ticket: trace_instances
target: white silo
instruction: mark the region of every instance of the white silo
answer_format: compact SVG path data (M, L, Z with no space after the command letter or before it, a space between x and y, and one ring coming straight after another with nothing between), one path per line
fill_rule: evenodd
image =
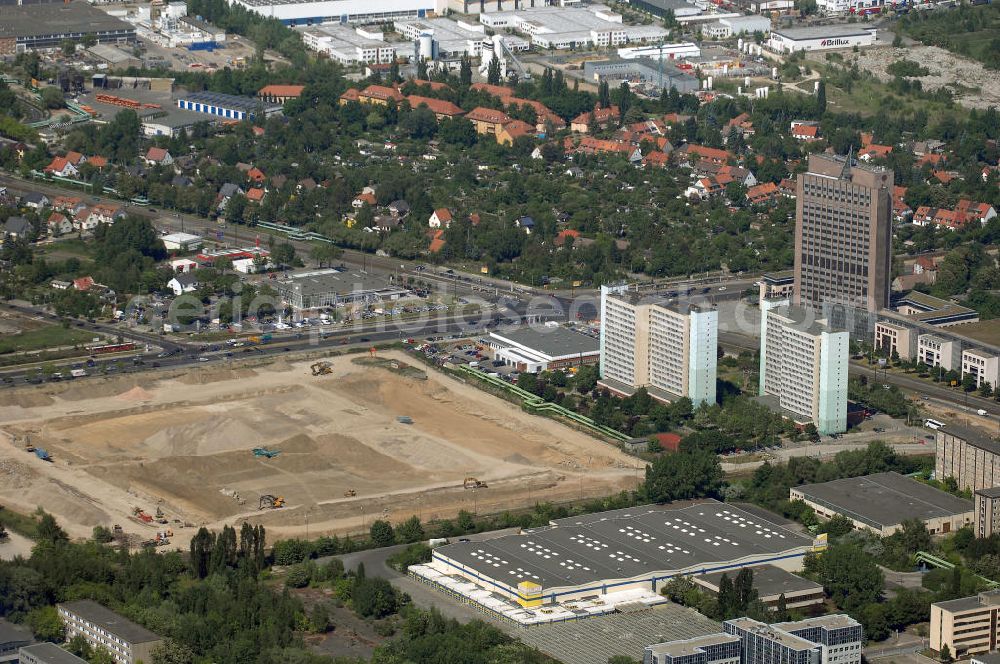
M434 53L433 52L433 33L429 32L422 32L419 37L418 42L418 55L425 60L433 60Z

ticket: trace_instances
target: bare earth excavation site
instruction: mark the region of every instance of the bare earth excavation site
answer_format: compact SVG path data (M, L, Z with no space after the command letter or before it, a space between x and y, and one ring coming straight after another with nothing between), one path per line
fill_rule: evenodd
M636 484L635 462L610 446L556 422L524 413L514 406L436 372L407 369L408 358L401 353L379 366L348 357L333 358L329 375L312 376L309 361L171 373L158 378L136 377L98 378L9 392L0 410L6 461L0 462L0 503L27 512L41 506L56 515L75 535L88 535L94 526L120 524L126 531L149 536L158 526L134 517L136 506L150 515L160 508L181 542L184 529L250 520L265 525L274 536L360 531L376 517L397 521L417 513L423 520L452 517L461 509L483 513L527 506L538 500L562 500L609 493ZM24 452L27 443L45 448L54 460L50 464ZM284 499L283 509L260 509L262 495ZM477 478L489 487L470 490L463 487L464 478ZM275 457L254 456L254 447L279 452Z

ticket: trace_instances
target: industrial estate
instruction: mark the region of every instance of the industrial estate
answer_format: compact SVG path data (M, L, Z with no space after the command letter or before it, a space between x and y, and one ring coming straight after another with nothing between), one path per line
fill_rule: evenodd
M0 662L32 664L234 664L404 662L504 662L588 664L995 664L1000 661L1000 119L1000 7L989 0L370 0L0 1Z

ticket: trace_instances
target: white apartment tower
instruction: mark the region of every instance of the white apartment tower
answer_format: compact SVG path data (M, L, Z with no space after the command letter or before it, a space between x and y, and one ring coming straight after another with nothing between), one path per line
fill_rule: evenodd
M782 410L791 412L797 421L812 422L821 435L846 431L849 346L849 336L846 330L833 330L824 319L814 319L810 310L800 307L790 306L787 299L761 301L760 395L777 397L777 404Z
M662 401L671 401L687 396L696 407L703 403L715 403L716 393L717 343L718 326L715 307L669 301L644 301L625 286L601 286L601 325L600 348L601 385L613 392L627 396L644 387L650 395Z

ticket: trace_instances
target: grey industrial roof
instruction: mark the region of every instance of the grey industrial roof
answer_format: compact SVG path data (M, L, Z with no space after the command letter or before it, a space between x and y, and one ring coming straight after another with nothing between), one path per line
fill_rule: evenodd
M34 640L30 631L23 627L16 626L0 618L0 644L22 642L29 643Z
M207 91L188 93L180 98L193 102L203 103L221 107L249 112L254 112L261 108L265 110L281 109L282 105L263 101L256 98L239 96Z
M699 648L712 645L728 643L741 642L740 637L722 632L689 639L655 644L647 646L647 650L656 655L668 655L674 658L682 656L696 654Z
M972 502L955 496L894 472L886 472L861 477L841 479L823 483L800 486L795 489L808 499L830 508L838 513L866 524L879 528L896 525L913 518L924 520L970 512L974 510Z
M613 579L626 579L659 572L669 573L694 567L699 571L709 571L729 564L734 560L770 554L778 556L798 548L811 546L812 541L728 504L708 501L680 508L663 505L651 505L558 520L557 525L481 542L456 543L435 549L435 557L441 556L512 587L523 581L532 581L547 587L576 586Z
M332 268L295 274L273 283L280 293L293 291L305 297L330 294L338 294L342 295L357 292L390 290L405 291L390 283L388 276L376 276L359 272L353 272L343 271Z
M975 493L983 496L989 498L1000 498L1000 486L996 486L998 487L994 487L979 489L976 490Z
M10 5L0 5L0 38L22 37L38 37L64 34L127 31L135 31L131 25L100 10L86 3L80 1L65 3L26 4L22 6Z
M796 575L770 564L754 566L750 568L753 572L753 584L762 598L794 593L817 591L822 590L822 585L815 582ZM697 580L705 582L717 589L725 572L720 571L698 576ZM734 576L734 572L729 572L730 579Z
M20 648L20 653L28 653L32 655L42 664L86 664L86 660L80 658L52 643L46 642Z
M816 643L795 635L775 625L770 625L747 617L743 617L725 621L725 625L733 625L748 632L766 635L773 640L787 647L798 651L811 650L817 647Z
M955 423L948 423L943 427L941 427L938 431L958 438L973 446L984 450L993 454L1000 455L1000 443L982 430Z
M828 615L817 616L796 621L784 622L774 624L771 626L791 632L797 632L804 630L818 627L828 629L828 630L859 626L858 621L846 614L830 614Z
M599 352L600 345L599 340L562 326L532 326L507 331L491 332L490 336L500 341L522 346L546 356L553 357L569 355L592 354Z
M1000 664L1000 653L993 652L991 653L986 653L972 656L971 660L972 664Z
M993 604L1000 595L1000 591L987 591L977 595L961 598L932 603L933 604L951 612L957 612L977 609L987 604Z
M787 28L776 28L771 31L775 33L790 39L800 40L805 39L829 38L864 35L869 33L873 30L859 25L855 26L843 24L841 25L831 25L811 26Z
M120 615L104 606L91 600L81 600L59 604L60 607L104 629L131 644L143 643L162 640L160 636Z

